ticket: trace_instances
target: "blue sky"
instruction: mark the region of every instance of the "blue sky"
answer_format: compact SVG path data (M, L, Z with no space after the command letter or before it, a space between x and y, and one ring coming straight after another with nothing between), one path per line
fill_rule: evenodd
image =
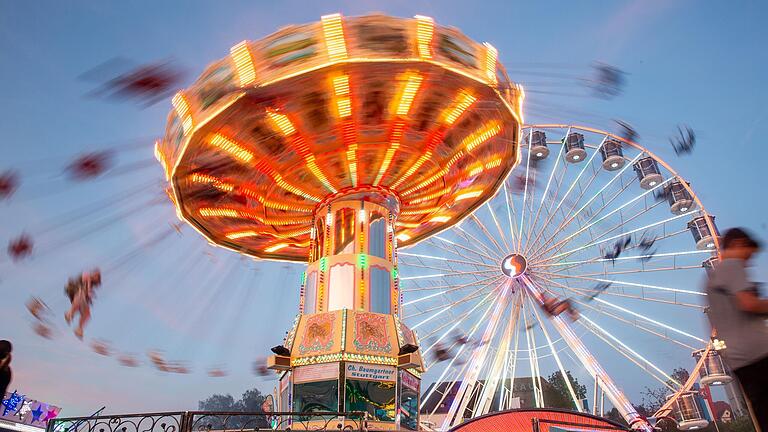
M2 130L0 170L16 166L26 182L11 202L0 202L0 244L22 231L52 226L50 219L91 199L130 189L159 176L159 169L151 168L50 194L49 190L66 187L59 171L69 157L80 152L151 139L162 134L170 102L140 110L135 104L107 102L83 97L94 85L76 79L81 73L111 58L124 57L142 63L172 58L189 71L189 80L243 39L257 39L287 24L314 21L325 13L361 14L378 11L398 16L429 15L441 24L455 26L474 39L496 45L512 79L528 85L528 122L575 122L612 130L611 118L627 119L639 130L642 143L668 161L690 182L721 228L737 225L749 227L762 238L768 238L764 185L767 159L762 139L768 124L767 90L764 80L768 57L765 51L767 6L759 2L680 1L482 2L456 1L361 1L332 2L304 1L54 2L0 2L0 51L2 55L0 106ZM15 265L0 260L0 337L15 341L14 386L33 397L63 406L69 415L88 413L105 404L111 412L196 408L196 401L215 392L240 393L255 384L268 392L273 384L251 376L250 362L280 340L297 309L300 266L243 262L228 252L212 249L189 229L183 237L154 249L139 261L119 269L119 289L101 292L92 332L138 355L155 346L200 365L226 364L233 374L216 380L202 374L164 375L147 368L128 369L97 355L63 331L51 342L32 334L23 304L32 293L49 299L54 310L64 310L63 282L73 273L131 249L126 245L147 240L175 217L168 206L144 209L108 230L56 247L56 233L77 234L87 222L36 239L51 244L50 250L38 250L32 261ZM605 61L628 72L625 94L612 101L562 94L587 94L576 82L535 73L532 63L547 63L545 72L587 77L593 61ZM665 139L683 122L697 130L700 141L693 155L677 159ZM129 151L121 153L121 163L149 159L152 154ZM759 281L768 277L768 260L762 254L755 269ZM187 271L205 266L205 273Z

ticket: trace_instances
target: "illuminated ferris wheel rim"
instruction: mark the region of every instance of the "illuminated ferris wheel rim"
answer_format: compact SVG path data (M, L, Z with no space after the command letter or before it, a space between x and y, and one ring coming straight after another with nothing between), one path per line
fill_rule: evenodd
M617 178L624 179L618 182L623 186L620 189L616 184L612 187L619 190L617 192L611 191L606 192L609 198L608 203L609 204L623 193L631 193L632 189L627 189L633 182L636 187L639 181L644 190L638 198L633 194L629 196L635 197L617 209L615 205L607 208L604 206L597 210L597 212L593 212L594 208L590 208L588 216L580 216L585 219L585 222L579 222L578 227L584 224L588 225L593 219L603 215L602 212L614 209L611 213L600 218L597 222L599 222L605 218L615 213L615 211L621 211L618 216L613 216L614 220L623 220L636 209L631 206L625 210L621 209L643 197L645 201L650 198L650 193L660 189L661 187L665 187L668 183L673 184L679 183L690 195L690 199L695 204L691 206L674 208L671 200L669 203L669 208L675 216L671 218L664 216L659 217L659 211L666 208L664 205L658 206L669 199L665 198L662 202L654 204L647 203L639 205L639 213L629 218L627 222L632 221L635 217L643 215L638 221L634 222L632 226L643 225L639 222L649 217L654 218L663 219L650 225L628 231L629 228L623 228L617 235L606 238L603 238L617 228L625 225L625 221L605 233L605 226L597 225L599 235L594 238L592 233L587 241L588 246L594 248L598 245L612 239L619 239L634 233L639 241L641 231L644 233L650 227L661 225L664 233L669 234L669 237L663 235L661 238L665 243L670 241L674 243L681 233L692 231L689 224L687 229L678 232L674 226L678 224L681 218L692 217L696 220L701 218L706 221L706 225L709 229L710 233L714 233L711 240L707 240L705 249L696 237L696 232L693 238L697 240L697 251L683 252L679 253L659 253L657 259L670 259L664 257L686 254L683 258L689 257L693 258L698 254L710 254L715 258L718 254L717 231L710 216L698 197L687 182L668 164L642 146L635 142L624 139L614 134L610 133L591 127L568 124L533 124L523 126L523 133L522 137L521 150L528 154L528 158L524 156L520 164L516 170L509 174L508 178L505 180L503 192L498 192L506 198L500 202L507 202L507 211L509 211L510 196L508 193L508 187L513 183L512 180L522 172L524 173L525 181L524 180L526 193L522 189L518 191L523 197L523 202L526 202L525 194L529 192L533 194L533 188L528 192L528 171L531 165L531 135L535 130L543 132L549 132L554 129L563 137L563 141L555 140L546 140L546 144L550 144L554 147L560 146L561 153L558 154L558 158L550 162L555 165L551 167L552 173L545 172L542 180L547 182L547 187L541 197L537 196L535 201L531 198L532 207L525 206L517 210L527 214L531 217L524 222L528 222L527 228L536 227L539 220L531 221L534 217L532 212L536 211L536 206L540 207L544 205L537 202L540 197L543 203L545 198L552 198L547 194L553 192L549 190L549 183L558 167L558 161L563 163L559 168L561 170L567 170L568 162L574 163L579 162L587 162L587 158L583 157L579 159L575 159L566 161L566 156L563 150L567 149L566 140L572 133L579 136L579 132L584 132L581 143L584 148L594 152L585 167L581 170L576 178L575 182L578 182L585 170L593 164L594 175L597 176L599 172L606 172L616 175L605 185L607 186ZM445 308L428 307L422 311L419 309L415 314L411 312L410 315L406 314L405 320L411 323L413 328L424 327L426 324L426 328L421 328L422 337L426 337L429 342L430 337L440 337L437 341L431 340L430 345L424 352L428 353L433 349L434 344L444 340L445 336L453 330L461 322L466 320L475 309L485 302L484 307L488 307L489 312L493 304L492 298L502 291L502 287L500 284L496 289L491 289L494 283L501 284L505 282L499 282L498 276L505 278L509 281L522 280L527 284L531 279L527 276L529 275L535 279L537 261L558 252L540 254L532 260L527 259L523 254L523 258L527 261L525 266L528 270L520 274L514 273L515 277L510 277L510 275L506 275L504 270L505 264L509 259L517 254L522 254L525 252L519 249L519 245L515 244L514 247L504 248L500 245L507 241L503 239L504 235L504 231L499 225L499 221L503 226L507 222L502 214L494 215L493 205L497 198L495 198L471 215L469 219L465 219L462 223L455 226L450 230L456 234L456 238L442 236L438 236L436 241L430 241L431 244L438 247L449 253L442 258L433 256L426 254L413 253L409 250L402 251L399 255L406 258L418 260L418 263L403 264L404 269L413 264L417 264L415 269L424 268L433 268L431 264L424 264L424 260L429 261L433 259L443 262L441 269L438 269L444 272L439 274L420 276L421 275L412 276L408 275L403 277L404 282L411 281L417 284L415 288L409 288L404 286L403 290L406 296L413 295L417 295L422 291L426 293L434 292L434 294L404 302L404 307L415 306L423 300L437 296L446 296L445 303L453 304L451 298L456 299L459 293L465 293L464 289L469 289L473 287L478 291L476 294L459 298L456 302L460 303L465 303L469 305L462 310L466 311L471 303L467 303L468 300L476 302L476 306L467 312L459 312L458 315L451 314L451 319L445 320L438 320L438 324L428 324L428 322L434 318L441 311L446 312ZM665 382L658 377L664 376L669 377L666 373L648 360L624 344L621 339L616 338L607 332L603 336L603 341L610 345L627 359L635 361L637 365L649 372L649 374L662 382ZM601 163L599 159L593 162L594 157L600 154L600 151L604 143L609 139L614 140L616 144L621 143L627 146L625 148L633 148L633 154L637 153L636 158L629 157L627 153L621 153L623 161L617 170L616 165L611 165L606 163L605 154L603 161L602 168L600 168ZM666 178L666 180L659 180L650 184L647 181L643 183L644 179L638 171L638 165L634 164L641 158L650 159L657 162L666 171L663 176L658 178ZM469 275L476 275L476 279L487 278L478 281L456 286L456 288L452 288L457 282L451 283L452 277L450 266L454 263L463 263L470 268L481 269L480 263L488 267L488 270L479 271L477 270L469 272L457 272L457 277L462 273ZM668 293L683 295L689 294L699 296L705 295L699 291L693 291L649 285L639 284L630 282L624 285L623 281L613 280L615 276L602 279L607 282L615 282L622 286L628 288L645 286L651 288L668 289ZM710 346L707 342L708 337L701 338L694 335L672 327L668 327L666 331L673 332L678 331L677 336L682 338L691 337L697 340L697 344L686 343L682 345L688 349L694 351L699 350L703 345ZM675 382L675 387L669 389L673 392L667 405L673 405L678 398L685 397L685 392L693 382L685 383L679 383ZM451 367L458 368L462 370L469 370L481 369L485 370L491 364L483 363L491 360L480 360L480 363L472 363L471 359L468 363L460 362L459 365L465 364L465 367L457 366L453 366L453 359L446 369L451 369ZM620 397L615 401L624 407L621 409L625 411L630 414L634 410L618 388L610 384L609 387L614 395ZM574 334L571 336L552 341L547 335L547 343L553 351L552 355L559 364L560 361L555 358L562 352L564 348L555 349L554 345L563 340L569 345L569 339L580 339L580 337ZM422 286L418 285L420 279L438 277L446 281L446 285L436 285L432 286L426 285ZM545 357L536 355L540 347L534 341L533 348L528 348L527 352L534 354L527 358L533 363ZM702 270L703 264L699 260L697 264L689 266L682 265L678 268L677 263L672 267L667 269L663 268L658 270L697 269ZM562 172L563 177L558 178L553 184L553 188L563 191L567 184L568 180L563 181L566 172ZM626 314L631 320L640 317L640 313L632 317L632 310L623 307L616 312L620 314ZM464 372L459 372L457 382L465 383L465 381L474 382L477 377L463 376ZM488 224L487 228L483 228L485 234L479 229L485 224L478 219L478 215L483 211L487 211L485 222ZM548 213L555 206L554 213L560 208L553 205L561 198L555 191L555 199L548 208L546 205L544 208ZM603 141L600 145L587 143L588 139L583 138L589 134L598 140L602 137ZM586 366L590 373L597 370L598 375L607 377L600 367L595 363L596 366ZM595 260L579 261L575 263L595 263L611 261L610 259L600 259ZM632 175L630 179L625 172L627 168L635 167L635 173L638 176ZM505 349L501 348L494 354L488 354L489 358L502 356ZM704 362L699 361L692 375L697 376ZM620 257L618 262L632 262L622 260L629 259L644 258L641 256ZM583 316L582 324L588 323L588 325L594 329L595 323ZM535 243L540 239L536 238L535 231L532 237L525 237L526 243L531 239ZM588 206L597 195L601 194L604 189L602 189L596 194L595 194L585 206ZM494 378L492 374L485 379L491 380L491 385L495 385L493 379L497 379L498 375ZM518 216L516 215L514 224L510 221L513 232L518 221ZM436 311L434 315L429 316L425 319L419 318L426 313L432 314L433 311ZM575 199L573 206L579 205L582 195ZM598 177L594 177L585 185L588 191L592 181ZM462 412L464 405L458 405L456 412ZM470 334L474 334L478 329L477 325L471 329ZM663 321L651 321L661 326L665 325ZM560 205L565 200L566 196L570 193L570 189L562 198ZM571 254L578 251L569 250L568 253L564 253L558 256ZM703 306L690 304L701 311ZM482 291L483 283L487 287L490 291ZM687 303L677 303L677 299L673 306L679 304L686 307ZM437 326L436 330L441 330L436 336L434 332L435 326ZM541 214L545 216L544 225L549 221L544 213ZM576 225L576 221L570 222L566 225ZM438 378L438 381L442 380L446 372ZM572 173L569 180L573 181L572 178L577 173ZM498 211L503 213L503 203ZM425 401L432 396L431 393L426 396ZM535 176L534 171L536 170L531 169L531 175ZM525 357L520 357L520 361L527 360ZM456 343L450 344L455 350ZM494 223L499 231L494 231ZM561 317L556 317L557 320L564 321ZM518 359L519 355L515 354L513 358ZM558 227L555 231L560 231L562 227ZM491 230L495 233L496 240L492 234ZM627 301L634 297L627 296ZM536 295L540 295L538 291L534 290ZM567 245L567 240L573 236L570 236L565 239ZM461 346L459 354L464 350ZM588 362L593 364L594 358ZM491 249L495 250L496 254L492 253ZM568 232L565 230L565 234L560 234L565 236ZM414 321L414 318L418 318L418 322ZM578 347L581 345L576 345L577 349L583 349ZM549 181L547 181L547 176L549 173ZM460 391L464 388L462 383ZM535 192L540 195L540 190ZM536 282L536 284L543 283L540 281ZM585 329L590 329L585 324ZM570 346L572 351L575 346ZM476 252L468 252L471 249ZM623 274L625 273L619 272L615 274ZM532 376L538 373L532 372ZM719 379L712 382L720 382ZM619 168L621 171L615 173ZM449 324L456 322L453 326ZM591 195L587 193L587 198ZM605 196L602 201L606 201ZM487 242L487 246L482 245ZM453 247L453 252L449 249ZM451 256L452 252L456 256ZM600 307L605 307L601 303ZM585 355L591 356L587 352ZM486 410L489 405L485 405ZM524 349L519 351L526 352ZM635 360L632 359L636 354ZM644 298L640 300L647 301ZM651 298L650 301L656 301ZM627 273L635 273L633 272L624 272ZM595 164L598 168L594 168ZM582 194L586 191L582 190ZM610 218L607 222L611 222ZM462 279L454 279L458 281ZM501 330L493 330L497 332ZM697 345L700 341L701 345ZM516 353L518 349L515 347ZM477 349L473 350L477 353ZM629 173L633 172L630 169ZM454 369L454 374L457 369ZM665 240L668 238L672 240ZM454 291L456 295L452 294ZM542 156L543 154L536 156ZM527 302L526 305L531 302ZM554 319L550 317L550 320ZM463 368L470 367L468 369ZM673 223L673 225L668 224Z

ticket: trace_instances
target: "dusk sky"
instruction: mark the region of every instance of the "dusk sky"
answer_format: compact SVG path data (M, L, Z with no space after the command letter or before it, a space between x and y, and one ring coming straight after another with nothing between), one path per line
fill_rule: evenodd
M124 263L120 258L176 222L172 206L162 198L160 166L152 163L152 142L164 133L170 100L145 108L131 101L109 101L87 96L98 84L79 78L85 72L117 56L135 65L168 60L187 71L185 87L210 63L227 55L232 46L244 39L259 39L288 24L315 21L323 14L338 12L349 16L378 12L404 17L431 15L439 24L457 27L474 40L493 43L512 80L526 86L526 123L577 123L615 131L614 118L628 121L639 131L640 143L670 163L692 186L721 229L744 225L764 240L768 239L768 206L764 189L768 159L762 137L768 132L768 88L765 83L768 6L762 2L680 1L655 0L554 2L490 1L236 1L26 2L0 1L0 51L2 56L0 106L2 130L0 172L10 168L20 171L22 186L9 201L0 201L0 245L26 231L35 238L37 249L29 261L17 263L0 256L0 338L14 342L13 389L64 408L64 416L89 414L105 404L109 413L197 409L197 401L217 392L238 396L253 385L269 393L276 382L251 375L251 363L281 341L297 312L301 265L245 260L228 251L212 247L189 227ZM95 353L73 336L61 317L67 303L62 290L68 277L95 266L117 268L106 275L87 334L142 358L143 367L129 369ZM108 148L119 149L114 176L75 185L62 176L63 167L79 153ZM596 61L611 64L627 72L624 93L613 100L594 99L584 85ZM34 334L24 303L33 295L42 297L55 312L56 337L49 341ZM163 374L148 367L144 352L157 348L197 369L190 375ZM667 140L684 123L696 130L698 141L693 155L676 156ZM59 226L92 203L120 195L119 204L89 210L69 225ZM768 260L764 252L755 261L756 280L768 280ZM660 358L667 368L693 364L688 356ZM203 371L220 365L230 372L225 378L209 378ZM640 384L626 383L630 397L639 401ZM104 228L100 227L123 212L132 215ZM140 167L119 173L126 166Z

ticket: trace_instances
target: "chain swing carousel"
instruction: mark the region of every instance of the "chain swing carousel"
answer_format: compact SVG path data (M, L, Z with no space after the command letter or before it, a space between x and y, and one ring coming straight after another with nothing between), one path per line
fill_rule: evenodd
M417 427L417 398L423 365L415 335L399 320L400 302L397 259L398 247L412 245L452 226L493 196L519 158L522 90L509 81L492 45L474 43L455 30L436 26L430 18L399 19L382 16L347 18L330 14L317 23L286 28L258 42L245 41L232 48L230 57L211 65L200 80L174 97L165 138L157 143L155 154L164 167L178 215L212 243L260 259L309 262L302 280L299 314L283 345L275 347L269 366L281 372L281 411L370 410L376 428ZM479 112L467 112L473 106L493 107ZM436 200L451 204L434 206Z

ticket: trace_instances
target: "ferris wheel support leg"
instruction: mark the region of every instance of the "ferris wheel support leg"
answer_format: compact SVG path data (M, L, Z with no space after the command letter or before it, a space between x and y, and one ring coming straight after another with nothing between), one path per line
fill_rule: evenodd
M652 432L653 428L640 416L627 398L588 350L581 340L575 333L568 322L560 316L551 316L550 321L568 345L593 378L598 380L606 396L629 424L632 429L648 432ZM543 305L543 294L541 289L529 280L527 276L520 277L527 290L539 304Z

